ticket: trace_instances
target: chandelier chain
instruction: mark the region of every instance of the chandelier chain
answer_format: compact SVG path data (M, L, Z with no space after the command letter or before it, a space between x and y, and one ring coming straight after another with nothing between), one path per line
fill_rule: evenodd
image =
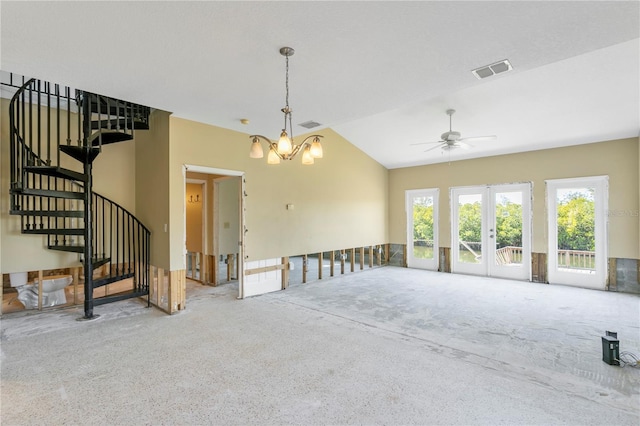
M286 89L286 106L288 110L289 108L289 55L287 55L286 58L286 77L285 81Z

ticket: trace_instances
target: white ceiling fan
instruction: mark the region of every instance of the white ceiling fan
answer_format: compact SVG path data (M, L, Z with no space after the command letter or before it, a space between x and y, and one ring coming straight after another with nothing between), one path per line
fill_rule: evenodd
M434 142L423 142L412 144L410 145L435 144L439 144L424 151L425 152L440 148L444 151L450 151L457 148L468 149L473 147L466 142L486 140L492 140L496 139L496 135L484 136L480 136L461 138L461 133L452 130L452 116L456 111L453 109L449 109L445 112L449 116L450 126L449 130L441 135L441 140Z

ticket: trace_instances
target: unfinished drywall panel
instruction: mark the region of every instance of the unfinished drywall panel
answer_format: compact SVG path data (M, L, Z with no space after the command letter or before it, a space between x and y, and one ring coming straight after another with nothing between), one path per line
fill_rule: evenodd
M157 267L170 270L170 239L169 178L169 112L154 109L150 117L150 130L136 131L135 138L135 194L136 216L151 232L151 263ZM183 187L182 196L177 202L180 209L184 209L184 189ZM180 227L184 234L184 221ZM184 238L181 246L184 251Z
M252 261L245 264L247 274L244 280L244 290L243 297L247 297L281 290L283 285L282 273L288 268L288 264L283 264L282 259L265 259L267 260Z
M172 117L170 129L170 230L171 269L183 268L184 213L177 200L184 200L183 164L245 172L245 239L247 260L257 260L330 250L336 247L357 247L374 243L385 243L388 237L388 171L382 166L330 129L322 130L324 157L311 166L302 165L299 158L276 165L268 165L265 159L249 159L250 140L247 134L178 118ZM287 205L294 205L293 209L287 209Z
M533 182L533 252L547 253L547 216L545 210L545 180L605 175L609 176L609 257L636 258L640 256L637 238L640 231L637 214L640 204L638 171L639 167L638 138L604 142L491 157L391 170L389 178L390 192L390 243L406 243L406 219L404 209L404 190L436 187L440 188L440 203L442 207L439 223L441 246L449 246L451 239L449 187L524 182Z

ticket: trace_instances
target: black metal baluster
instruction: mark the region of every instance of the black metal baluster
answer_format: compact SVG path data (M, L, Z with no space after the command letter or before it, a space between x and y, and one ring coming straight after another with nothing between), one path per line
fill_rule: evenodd
M120 227L119 212L120 211L116 210L116 261L116 271L117 275L120 275L119 265L120 255L119 245L120 243Z
M109 223L109 257L111 260L111 265L110 269L114 268L113 267L113 225L114 221L113 216L113 205L110 201L109 206L109 214L110 218Z
M106 257L105 256L106 249L105 248L105 234L106 230L105 209L105 201L106 200L102 199L102 222L101 226L102 250L102 258Z
M58 84L55 85L56 107L57 126L56 155L56 165L59 166L60 164L60 151L59 146L60 148L61 132L61 115L60 110L61 112L60 88Z
M80 110L81 106L83 101L84 103L84 97L82 92L76 89L76 104L78 108L77 119L77 127L78 137L77 144L78 146L82 146L81 137L82 139L81 124L81 112Z
M128 264L127 273L131 274L131 257L132 253L131 240L131 232L130 215L127 215L127 228L126 232L127 240L127 254Z
M28 110L28 138L26 133L25 136L25 151L26 165L28 166L34 164L33 157L33 99L32 100L33 91L32 84L29 84L28 89L28 97L29 101ZM25 188L33 188L33 178L31 174L26 173L26 169L24 174ZM27 229L35 229L34 224L35 220L34 216L29 216L27 220ZM27 197L27 208L30 210L34 209L34 197Z
M46 145L47 155L46 159L47 165L51 165L51 88L50 83L46 82L45 85L45 89L47 93L47 130ZM47 197L47 210L51 212L51 201L50 197ZM47 178L47 189L51 188L51 179L52 179L49 175ZM50 214L47 219L47 225L50 230L52 218ZM51 245L51 238L49 235L48 244Z
M65 96L67 100L67 141L66 139L67 145L71 145L71 104L70 87L66 86L65 87ZM60 165L60 163L57 164Z

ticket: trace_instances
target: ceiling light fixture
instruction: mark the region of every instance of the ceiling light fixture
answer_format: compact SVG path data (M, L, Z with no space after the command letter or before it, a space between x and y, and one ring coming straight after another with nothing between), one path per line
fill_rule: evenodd
M280 110L284 113L284 127L280 135L278 142L276 143L261 135L251 135L252 142L249 154L250 158L263 158L264 155L261 143L262 139L268 144L269 148L267 159L267 164L278 164L282 160L292 160L302 150L302 164L308 165L314 163L314 158L323 158L323 150L320 141L321 135L312 135L307 137L298 145L294 144L293 139L292 121L291 116L292 111L289 105L289 57L293 55L295 51L290 47L281 47L280 54L286 57L286 77L285 81L286 93L286 106Z

